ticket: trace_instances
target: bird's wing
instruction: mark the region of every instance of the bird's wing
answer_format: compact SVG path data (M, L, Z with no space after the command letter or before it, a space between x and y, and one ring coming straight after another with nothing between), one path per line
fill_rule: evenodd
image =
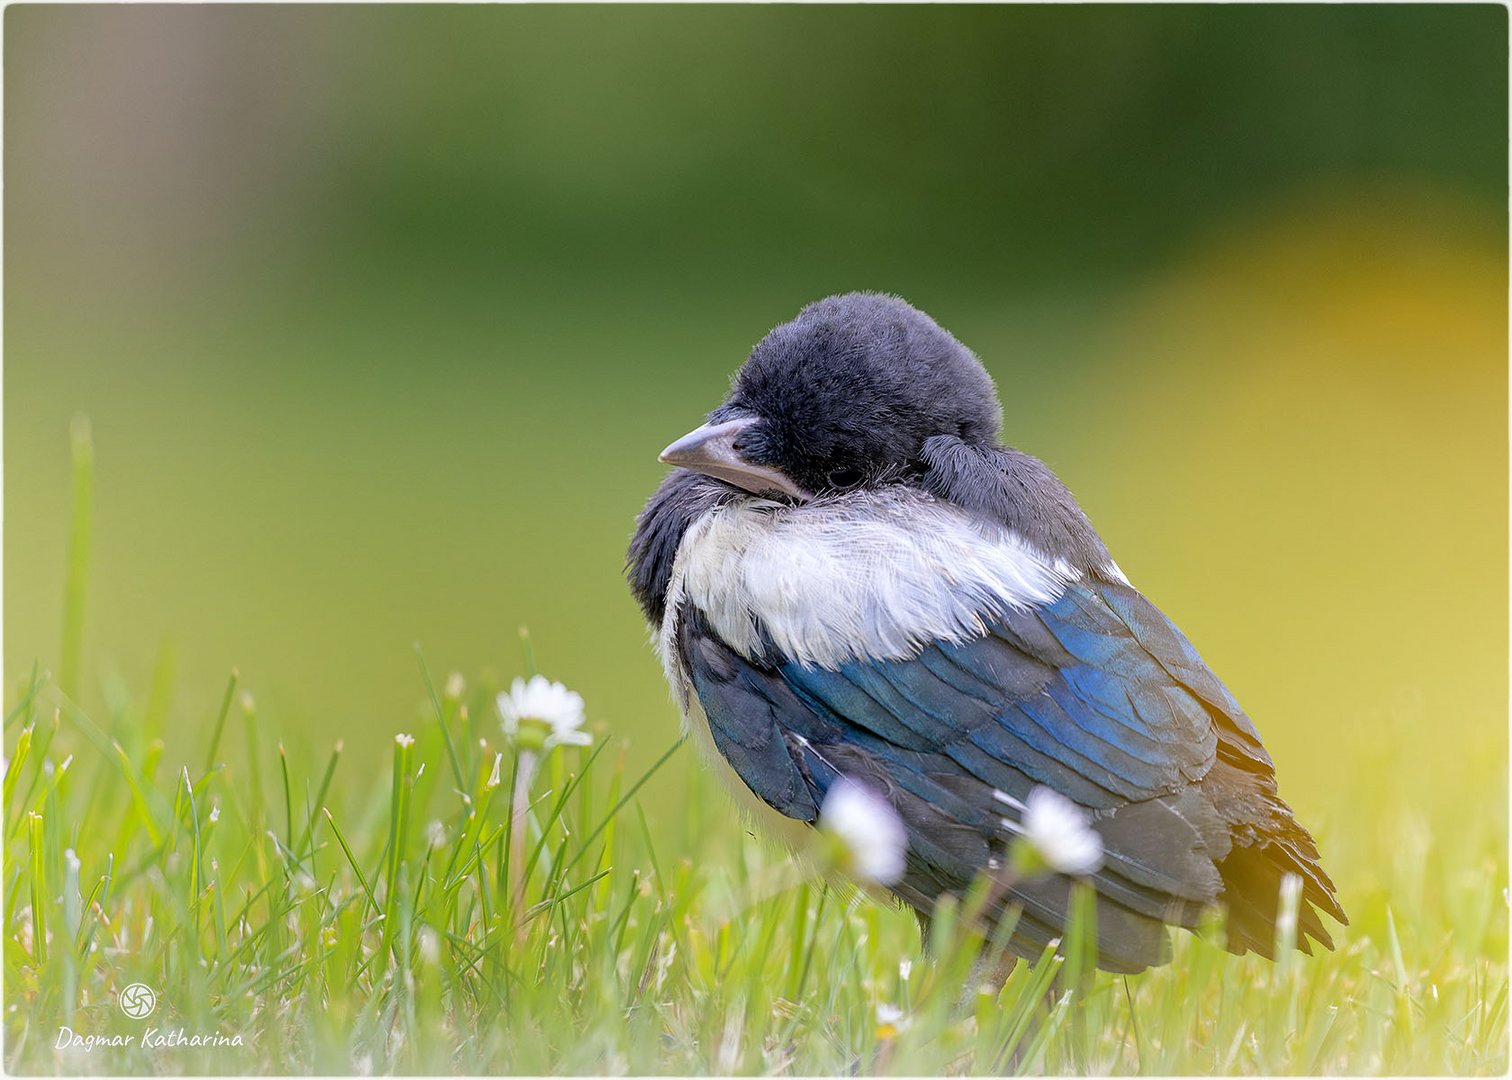
M924 911L942 891L961 891L1008 839L1002 821L1036 784L1050 787L1092 811L1107 857L1094 882L1099 894L1099 943L1104 965L1134 970L1164 958L1163 921L1192 925L1225 889L1218 865L1229 855L1235 829L1202 781L1216 769L1231 773L1230 757L1270 776L1270 764L1247 718L1177 630L1131 587L1087 579L1070 585L1056 603L995 618L973 641L929 644L910 660L851 661L833 670L800 664L767 651L760 661L744 657L724 643L691 605L680 618L677 647L720 751L758 798L790 817L812 822L831 782L845 774L885 791L909 827L908 873L894 891ZM1018 887L1009 900L1024 905L1018 934L1032 950L1062 932L1069 882L1052 878Z
M1273 764L1254 726L1225 685L1208 668L1193 645L1157 607L1131 586L1103 584L1097 589L1119 620L1128 627L1139 643L1177 681L1202 701L1215 721L1218 760L1203 784L1235 840L1230 855L1219 866L1225 885L1223 899L1229 910L1228 930L1231 946L1270 954L1276 916L1276 894L1280 876L1291 873L1301 878L1300 945L1305 951L1307 935L1331 949L1331 938L1314 909L1324 912L1344 926L1349 923L1310 833L1295 819L1289 806L1278 795Z

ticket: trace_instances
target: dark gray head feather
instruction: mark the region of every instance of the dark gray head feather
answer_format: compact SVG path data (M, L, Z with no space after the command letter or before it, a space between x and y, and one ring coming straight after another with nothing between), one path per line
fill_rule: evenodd
M872 293L854 293L830 297L806 306L795 319L772 330L755 348L738 373L729 399L709 417L713 421L754 414L764 421L742 449L752 461L780 468L810 492L893 479L892 473L916 461L926 439L946 432L976 445L994 442L1001 417L992 381L978 359L929 317L898 298Z
M971 512L1013 528L1039 549L1084 573L1104 577L1112 571L1107 550L1070 492L1042 461L998 443L1001 410L991 378L975 355L926 314L898 298L875 293L848 293L817 301L761 339L737 374L729 398L708 416L713 423L749 416L761 420L740 437L739 453L751 462L781 470L805 490L821 494L900 483L915 486ZM659 488L638 520L627 568L633 590L649 620L658 623L676 549L689 522L720 501L748 496L722 482L677 469Z

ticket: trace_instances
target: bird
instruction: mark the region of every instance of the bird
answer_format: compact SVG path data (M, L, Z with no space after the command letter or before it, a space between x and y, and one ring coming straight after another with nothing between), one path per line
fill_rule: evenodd
M1274 764L1249 716L1176 626L1127 579L1072 493L1042 460L1001 443L1002 412L994 382L978 357L924 312L887 293L855 292L819 299L760 339L705 422L661 451L671 468L636 519L625 570L691 738L760 828L797 848L817 825L827 793L838 783L858 784L888 802L905 828L904 870L889 890L926 923L936 904L1002 863L1014 831L1010 816L1038 788L1049 788L1084 812L1104 849L1100 866L1086 880L1094 891L1097 967L1127 974L1169 962L1171 926L1196 930L1211 911L1223 911L1225 948L1274 958L1284 881L1296 878L1295 947L1334 946L1322 916L1348 924L1313 837L1278 793ZM1070 915L1073 878L1057 873L1010 882L989 917L1014 916L1010 955L1034 960L1059 941Z

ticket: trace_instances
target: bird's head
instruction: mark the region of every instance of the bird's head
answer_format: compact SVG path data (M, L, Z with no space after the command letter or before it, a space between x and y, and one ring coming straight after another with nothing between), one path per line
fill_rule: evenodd
M756 494L779 494L795 500L908 480L919 473L925 440L944 434L981 447L995 444L1001 414L992 381L978 359L931 318L898 298L872 293L851 293L827 298L806 306L795 319L772 330L754 349L738 373L729 397L709 415L708 422L665 448L660 460L712 476Z

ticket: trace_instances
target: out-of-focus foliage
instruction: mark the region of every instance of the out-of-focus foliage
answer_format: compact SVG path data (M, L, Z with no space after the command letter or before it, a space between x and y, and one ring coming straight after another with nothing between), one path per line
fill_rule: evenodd
M1128 574L1182 625L1258 720L1292 803L1319 829L1346 894L1374 871L1356 851L1342 774L1378 775L1434 824L1505 811L1504 784L1467 786L1466 762L1506 754L1506 12L1498 7L236 7L18 7L5 12L5 669L8 687L60 654L70 416L89 413L99 454L81 702L109 722L132 724L140 701L163 715L170 761L193 754L233 664L276 732L364 748L415 716L414 639L438 666L514 671L519 624L532 626L543 671L583 689L592 716L646 764L677 723L618 568L634 514L661 474L655 452L713 407L752 342L811 298L856 287L897 291L932 313L980 354L1000 384L1008 440L1049 460L1082 499ZM689 762L677 760L664 793L679 792Z

